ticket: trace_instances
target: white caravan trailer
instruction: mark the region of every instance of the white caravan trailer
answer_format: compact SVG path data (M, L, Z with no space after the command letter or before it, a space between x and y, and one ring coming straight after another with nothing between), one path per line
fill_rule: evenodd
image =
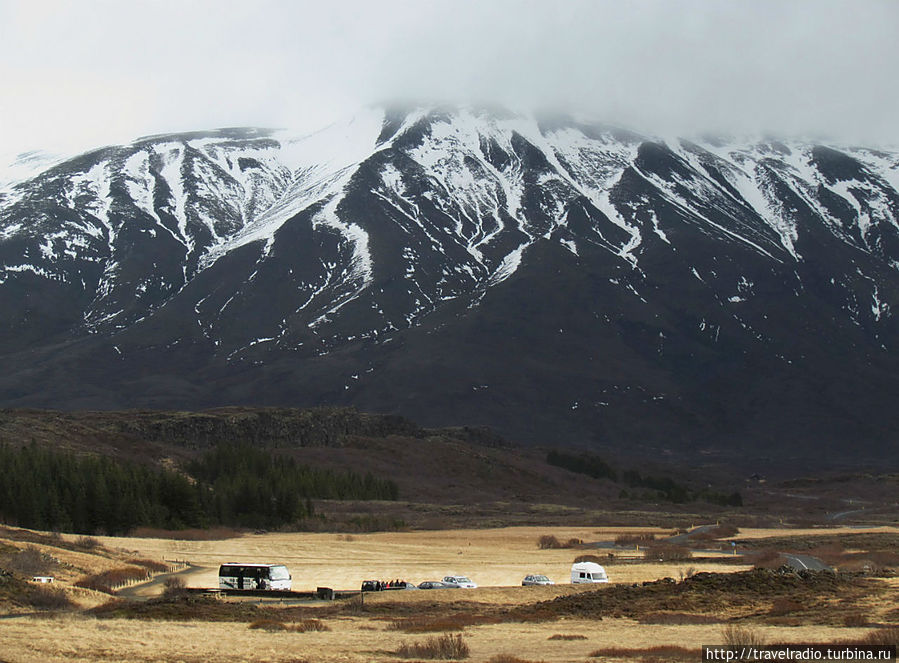
M609 580L605 570L601 565L593 562L579 562L573 564L571 568L571 582L575 584L588 583L608 583Z
M229 563L221 565L219 573L219 589L250 590L291 590L292 578L286 566L278 564L240 563Z

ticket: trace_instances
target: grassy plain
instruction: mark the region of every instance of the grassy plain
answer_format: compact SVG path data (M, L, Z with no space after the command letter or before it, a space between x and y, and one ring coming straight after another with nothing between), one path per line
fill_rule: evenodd
M470 662L483 663L506 653L524 661L562 662L672 660L652 653L654 646L669 645L695 650L702 644L723 643L723 626L730 620L749 627L768 642L824 642L860 638L876 627L899 626L899 579L866 578L815 593L771 595L764 587L746 589L728 608L727 585L709 592L709 602L696 604L697 596L672 593L685 582L632 587L667 577L678 580L695 572L735 573L750 568L737 557L717 553L677 562L610 563L606 566L612 583L598 590L610 603L591 613L593 587L568 585L569 566L576 555L608 553L602 549L539 549L537 538L548 533L562 541L611 542L620 534L648 533L671 534L671 530L656 528L516 527L494 529L355 534L271 533L208 541L97 537L102 546L93 551L71 550L43 543L27 543L0 536L0 545L15 546L34 545L58 559L57 580L82 608L104 603L109 596L70 587L79 574L103 571L134 558L189 561L193 566L184 576L190 587L215 587L221 561L268 561L285 563L293 572L295 589L313 589L319 585L352 590L367 578L402 578L416 583L454 573L467 574L480 585L479 589L388 592L367 595L363 609L354 600L291 605L277 601L248 600L288 626L310 618L320 619L326 630L305 632L251 628L252 622L189 618L190 610L214 611L230 599L185 604L187 619L158 620L113 618L76 610L52 614L11 616L0 620L0 661L11 663L46 661L154 661L380 662L405 661L395 653L402 644L423 642L441 632L460 633L470 649ZM781 529L740 532L740 538L798 537L823 532L819 529L803 532ZM546 587L520 587L526 573L544 573L560 584ZM161 582L128 589L140 600L160 593ZM830 528L826 533L833 536L856 534L858 529ZM621 655L592 657L593 652L614 649ZM422 633L412 627L418 621L434 630ZM885 534L899 535L899 528L877 528ZM645 611L646 604L659 611L654 617ZM858 614L854 622L843 617ZM62 537L69 544L77 537Z
M481 587L503 587L519 585L524 576L531 573L543 573L558 583L568 583L571 563L577 555L587 553L605 555L610 550L538 549L537 539L548 532L560 540L578 539L585 542L612 542L620 534L648 533L663 536L673 533L671 529L574 527L570 528L513 527L493 529L373 533L369 534L298 533L249 535L220 541L182 541L161 539L99 538L108 547L132 550L135 554L160 559L190 561L197 569L186 578L190 587L216 587L218 566L223 562L264 561L284 563L292 570L295 590L312 590L321 585L338 589L357 589L365 579L404 579L417 584L425 580L438 580L450 574L466 574ZM612 575L613 581L627 583L678 575L680 569L692 566L691 561L674 564L617 565ZM709 563L708 570L737 570L726 557L721 564Z

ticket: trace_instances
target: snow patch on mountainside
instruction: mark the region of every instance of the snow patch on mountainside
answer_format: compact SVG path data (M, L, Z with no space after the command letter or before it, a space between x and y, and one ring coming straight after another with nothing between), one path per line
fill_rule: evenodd
M170 192L168 211L176 219L181 242L187 247L189 254L193 249L193 243L188 235L187 196L183 175L184 153L183 146L177 143L165 143L154 147L154 151L162 160L160 174L167 184ZM214 238L216 237L214 227L209 228Z
M641 170L635 166L636 171L659 191L663 198L686 216L696 217L706 224L709 228L713 228L727 237L747 245L759 253L773 260L780 261L758 243L733 230L728 228L721 224L714 221L697 209L681 194L679 190L690 190L692 182L683 178L674 172L671 176L671 181L662 178L655 173ZM704 185L700 185L699 191L705 189Z
M17 184L23 183L58 164L62 163L72 156L51 153L38 150L20 154L12 158L4 156L0 162L0 194L13 192ZM11 199L7 198L5 202L9 203Z
M85 210L99 220L103 227L108 240L111 241L114 233L110 219L110 211L112 206L111 191L111 174L108 162L95 163L85 174L76 174L70 179L72 191L86 195L89 201L85 205ZM103 235L103 230L85 224L81 229L98 238Z
M134 152L124 163L124 173L126 177L126 186L131 199L138 208L156 221L157 225L170 234L179 242L184 243L184 240L165 227L155 209L153 197L155 190L155 182L150 173L149 156L144 150Z
M201 259L201 268L207 267L229 252L247 244L264 241L269 249L278 229L287 221L314 204L329 200L342 192L360 163L372 153L383 123L383 111L370 111L356 117L346 123L333 125L324 130L303 138L289 138L285 135L281 135L283 162L294 174L292 182L278 200L234 235L214 245ZM321 223L343 233L347 240L355 244L360 240L360 234L345 224L336 224L330 219ZM368 264L368 259L363 259L360 264ZM358 251L366 250L360 243Z
M352 247L352 257L350 262L339 275L338 282L349 285L351 290L339 296L335 303L318 321L322 320L338 311L349 302L357 298L362 291L372 284L372 259L369 247L369 236L358 224L343 222L336 212L340 199L336 198L331 201L317 214L313 218L313 228L326 227L337 231Z
M628 238L616 251L618 256L636 267L638 261L637 250L642 242L642 236L638 227L627 220L622 212L611 201L610 192L617 183L625 169L636 155L636 146L614 141L606 136L599 140L587 138L581 131L573 129L553 131L544 136L535 122L519 122L515 125L517 131L542 152L562 180L586 198L612 222L628 234ZM564 159L565 165L559 160Z
M482 149L482 141L493 141L508 155L514 155L510 135L490 121L485 121L469 111L463 111L451 121L437 120L430 125L430 130L420 145L409 151L409 156L421 165L437 184L440 197L437 202L455 221L454 233L477 263L484 265L486 261L484 250L501 234L507 230L507 220L514 221L519 229L527 235L526 220L520 216L521 200L523 193L520 166L512 162L503 170L498 169L487 158ZM501 261L505 266L493 274L501 280L511 274L507 255Z

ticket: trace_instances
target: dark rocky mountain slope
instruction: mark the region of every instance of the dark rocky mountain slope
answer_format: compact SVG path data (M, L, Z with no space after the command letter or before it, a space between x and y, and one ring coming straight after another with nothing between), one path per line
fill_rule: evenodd
M370 110L309 137L252 128L150 137L57 163L0 189L0 341L4 370L0 378L0 405L78 409L344 405L410 417L423 425L487 424L514 441L663 452L824 462L898 460L899 331L893 313L899 292L899 153L864 148L775 141L663 140L567 118L537 119L478 109Z

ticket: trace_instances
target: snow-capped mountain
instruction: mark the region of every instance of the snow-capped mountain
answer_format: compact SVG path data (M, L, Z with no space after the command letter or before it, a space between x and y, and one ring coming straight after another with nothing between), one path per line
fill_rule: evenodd
M899 393L899 331L893 313L899 298L899 152L771 140L663 140L563 117L538 119L497 110L469 109L369 110L310 136L260 129L234 129L150 137L44 165L28 176L0 176L0 337L5 370L0 382L0 403L9 406L74 407L198 407L230 403L299 405L342 403L409 414L424 424L487 423L515 438L555 444L636 445L659 448L772 452L839 454L834 449L896 454L894 399Z

